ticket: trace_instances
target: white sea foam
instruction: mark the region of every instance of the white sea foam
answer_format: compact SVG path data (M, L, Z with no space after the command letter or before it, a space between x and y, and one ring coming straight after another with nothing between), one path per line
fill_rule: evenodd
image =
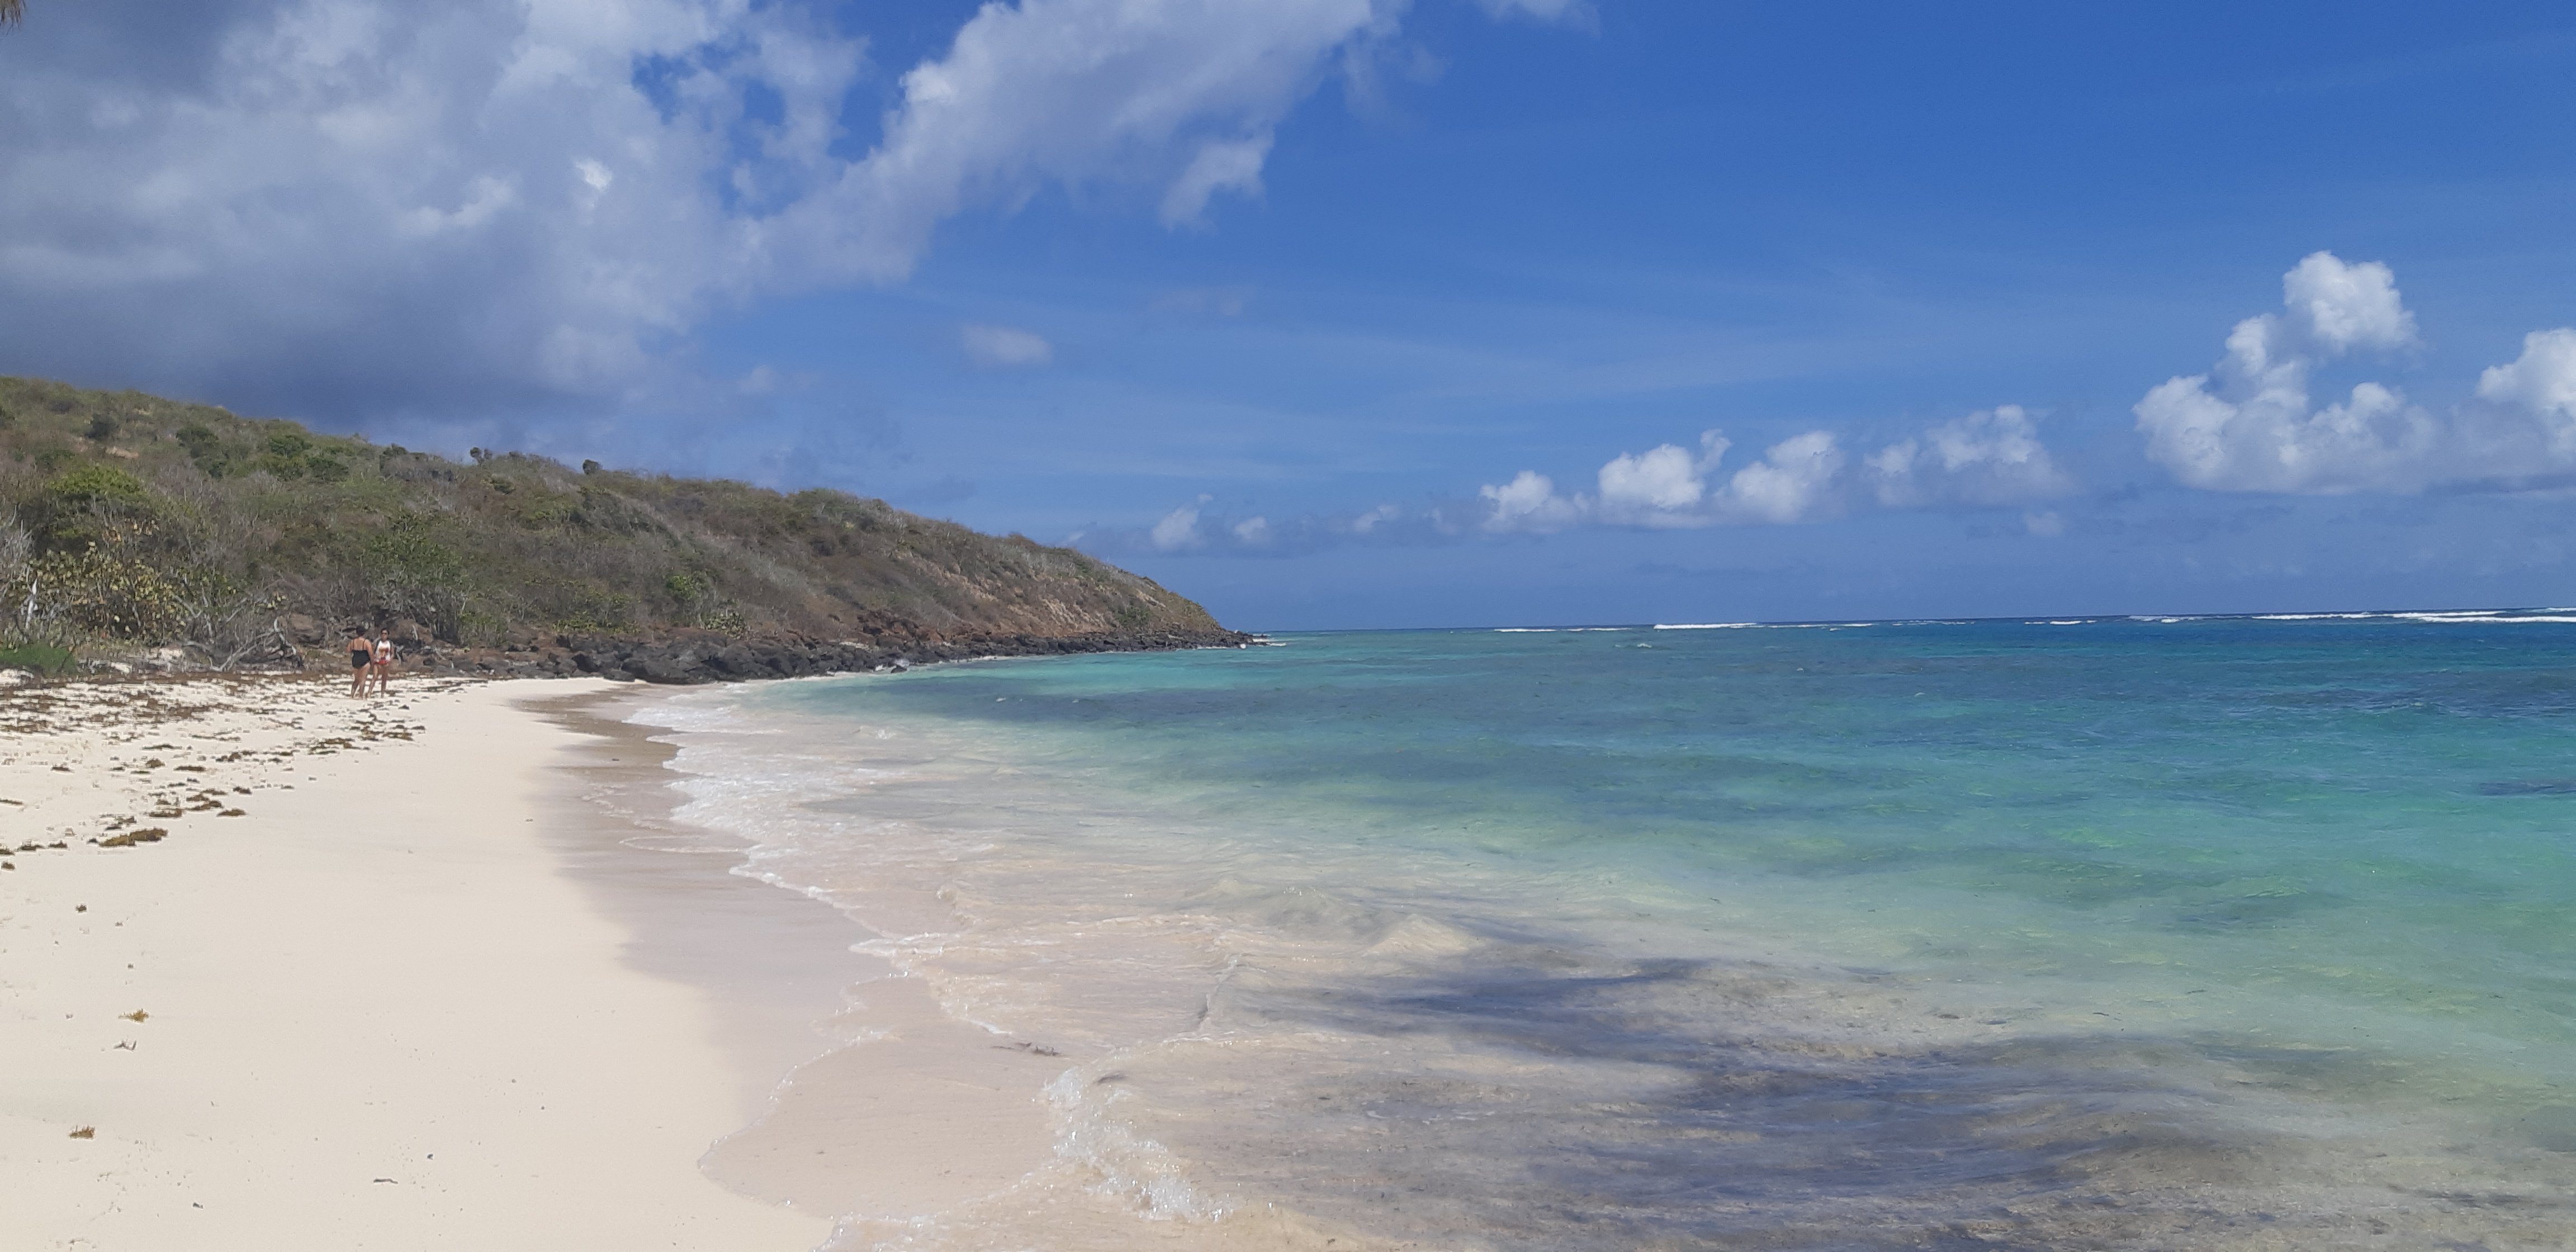
M1774 623L1752 622L1655 624L1651 629L1660 630L1726 630L1749 629L1824 629L1828 630L1874 626L1882 623L1857 621L1853 622L1790 622Z
M2424 610L2420 611L2394 611L2264 614L2252 615L2246 620L2267 621L2402 621L2437 624L2576 624L2576 610L2517 611L2513 610Z
M2397 619L2442 624L2561 624L2576 623L2576 615L2538 614L2510 615L2430 614L2402 613L2388 615Z

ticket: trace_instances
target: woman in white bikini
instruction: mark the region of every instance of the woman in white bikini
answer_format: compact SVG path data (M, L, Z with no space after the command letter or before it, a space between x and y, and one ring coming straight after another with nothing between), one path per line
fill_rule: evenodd
M386 694L395 657L395 650L389 631L381 631L373 646L373 665L375 690L379 694Z

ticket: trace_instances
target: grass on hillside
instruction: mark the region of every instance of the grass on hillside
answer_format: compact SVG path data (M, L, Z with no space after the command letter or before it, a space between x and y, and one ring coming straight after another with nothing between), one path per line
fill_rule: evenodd
M1016 535L999 539L834 490L783 493L735 482L632 473L478 449L468 463L132 392L103 393L40 380L0 378L0 648L59 647L103 641L187 645L204 664L236 664L272 642L279 617L299 613L327 624L411 622L452 645L504 646L564 632L637 636L686 627L762 636L852 637L872 627L952 637L1217 629L1203 609L1136 574Z

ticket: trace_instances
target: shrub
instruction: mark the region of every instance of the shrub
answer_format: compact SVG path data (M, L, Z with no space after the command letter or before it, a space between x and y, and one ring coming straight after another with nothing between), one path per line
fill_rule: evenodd
M633 604L629 598L606 589L590 585L570 584L557 588L557 604L551 624L559 630L573 632L622 630L634 624Z
M470 586L467 561L460 551L439 539L435 520L415 512L397 515L388 527L359 545L363 567L377 607L427 624L443 638L457 639Z
M50 551L86 549L102 543L119 524L139 517L148 519L152 511L152 495L142 482L130 474L109 465L87 464L67 470L45 484L28 510L30 524L40 549Z
M191 423L177 430L175 437L196 467L211 477L222 478L229 469L233 458L221 439L213 430L201 423Z
M58 676L71 673L74 668L74 654L70 648L37 642L0 647L0 669L15 669L31 671L44 676Z
M46 497L55 507L86 508L94 504L140 507L149 503L149 493L144 484L132 475L110 465L90 464L65 472L46 484L44 491Z
M300 480L316 468L316 462L329 459L323 454L315 452L313 441L307 436L294 430L271 433L262 443L262 453L256 461L257 467L284 481ZM339 467L333 462L340 477L345 477L345 467Z
M41 595L76 631L118 638L160 640L175 634L184 623L187 597L181 582L133 554L102 544L77 552L57 552L38 559L31 573Z

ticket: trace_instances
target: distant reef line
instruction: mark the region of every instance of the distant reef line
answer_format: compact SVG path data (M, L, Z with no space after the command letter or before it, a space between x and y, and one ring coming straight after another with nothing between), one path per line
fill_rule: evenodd
M729 480L676 477L476 448L465 461L131 391L103 392L40 379L0 378L0 667L35 673L273 669L328 662L351 629L391 633L408 668L502 676L584 674L678 684L872 670L973 657L1241 646L1259 642L1142 575L1020 535L992 536L829 488L782 492Z

